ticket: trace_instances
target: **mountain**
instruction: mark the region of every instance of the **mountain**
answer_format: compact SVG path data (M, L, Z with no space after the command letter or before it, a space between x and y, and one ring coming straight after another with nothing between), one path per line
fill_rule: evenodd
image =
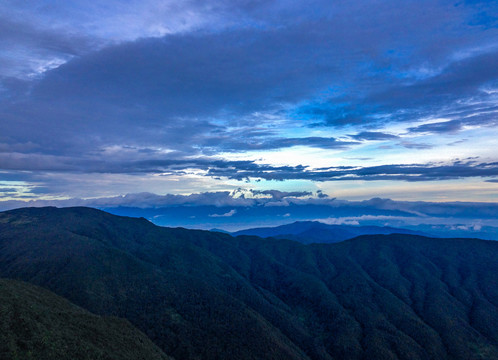
M102 359L115 360L153 360L168 359L168 357L144 335L126 321L118 318L103 318L95 315L46 290L30 284L6 279L0 279L0 358L7 360L21 359L26 360L32 359L87 360Z
M44 287L97 314L123 316L150 337L167 354L177 359L419 359L498 359L498 243L473 239L435 239L411 235L368 235L334 244L305 245L284 239L263 239L251 236L234 237L222 233L158 227L143 219L120 217L90 208L26 208L0 213L0 276L21 279Z
M219 232L228 234L232 234L230 232L225 230L216 228L213 228L208 231L215 232Z
M246 229L231 233L233 236L246 235L258 236L265 238L271 237L283 239L288 239L300 242L304 244L319 243L333 243L342 241L362 235L393 234L394 233L418 235L427 235L421 232L399 228L372 226L335 225L325 224L317 221L298 221L293 223L274 227L266 227Z
M461 224L448 225L440 224L420 224L416 225L407 225L406 228L415 231L419 231L423 233L430 234L435 237L444 237L448 238L455 237L469 237L490 240L498 240L498 227L490 226L484 226L480 224L469 225Z

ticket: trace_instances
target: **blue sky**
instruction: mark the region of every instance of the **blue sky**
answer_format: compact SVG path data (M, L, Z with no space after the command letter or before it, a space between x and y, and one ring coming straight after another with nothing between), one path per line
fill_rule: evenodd
M10 205L25 201L110 198L127 194L145 193L184 195L241 189L258 191L309 192L311 198L317 199L317 191L346 200L356 201L379 197L405 201L432 201L498 202L498 1L194 1L5 1L0 6L0 200Z

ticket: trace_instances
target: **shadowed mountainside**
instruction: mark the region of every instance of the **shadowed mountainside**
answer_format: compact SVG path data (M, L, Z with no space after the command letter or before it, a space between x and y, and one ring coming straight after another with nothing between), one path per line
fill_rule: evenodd
M182 359L498 359L498 243L471 239L434 239L401 234L365 236L335 244L303 245L293 241L245 236L233 237L221 233L157 227L144 219L119 217L90 208L28 208L0 213L0 276L22 279L45 287L96 313L124 317L144 332L169 355Z
M153 360L168 359L169 358L143 334L133 327L125 320L107 317L103 318L95 315L46 290L30 284L13 280L0 279L0 359L25 360L50 360L54 359L63 360Z

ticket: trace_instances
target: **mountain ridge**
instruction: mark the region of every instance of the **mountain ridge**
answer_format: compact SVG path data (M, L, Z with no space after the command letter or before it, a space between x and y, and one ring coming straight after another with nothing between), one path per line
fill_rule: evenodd
M176 228L160 228L143 219L120 217L89 208L20 209L0 214L0 276L15 277L43 286L96 313L124 317L144 332L171 357L186 359L362 359L367 356L371 359L478 359L498 357L498 290L492 285L497 283L498 265L498 246L497 242L469 239L435 239L410 235L369 235L333 244L306 245L284 239L264 239L252 236L232 237L226 234Z
M272 227L251 228L229 233L234 236L245 235L252 235L266 238L270 237L287 239L297 241L304 244L319 243L333 243L342 241L363 235L384 235L396 233L427 236L431 235L422 232L408 229L385 226L379 226L369 225L365 226L353 225L333 225L324 223L317 221L298 221L288 224Z

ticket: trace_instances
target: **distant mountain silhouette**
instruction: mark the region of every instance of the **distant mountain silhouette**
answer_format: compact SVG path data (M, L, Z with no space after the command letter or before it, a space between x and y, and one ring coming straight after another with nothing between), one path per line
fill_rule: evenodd
M216 228L213 228L208 231L215 232L219 232L228 234L232 234L230 232L225 230Z
M233 237L224 233L158 227L143 219L120 217L90 208L26 208L0 213L0 276L21 279L44 287L95 313L124 317L146 334L169 355L177 359L373 359L498 359L498 243L473 239L436 239L404 234L364 236L334 244L305 245L283 239L263 239L251 236Z
M11 359L62 360L90 360L97 359L120 360L165 360L169 358L142 333L132 326L128 321L116 318L103 318L95 315L46 290L30 284L13 280L0 279L0 359L7 360Z
M316 221L298 221L293 223L274 227L266 227L246 229L231 233L233 236L246 235L251 235L265 238L270 237L284 239L288 239L300 242L304 244L319 243L335 243L356 237L361 235L365 235L394 234L392 233L419 235L428 235L421 232L399 228L374 226L335 225L326 224Z

